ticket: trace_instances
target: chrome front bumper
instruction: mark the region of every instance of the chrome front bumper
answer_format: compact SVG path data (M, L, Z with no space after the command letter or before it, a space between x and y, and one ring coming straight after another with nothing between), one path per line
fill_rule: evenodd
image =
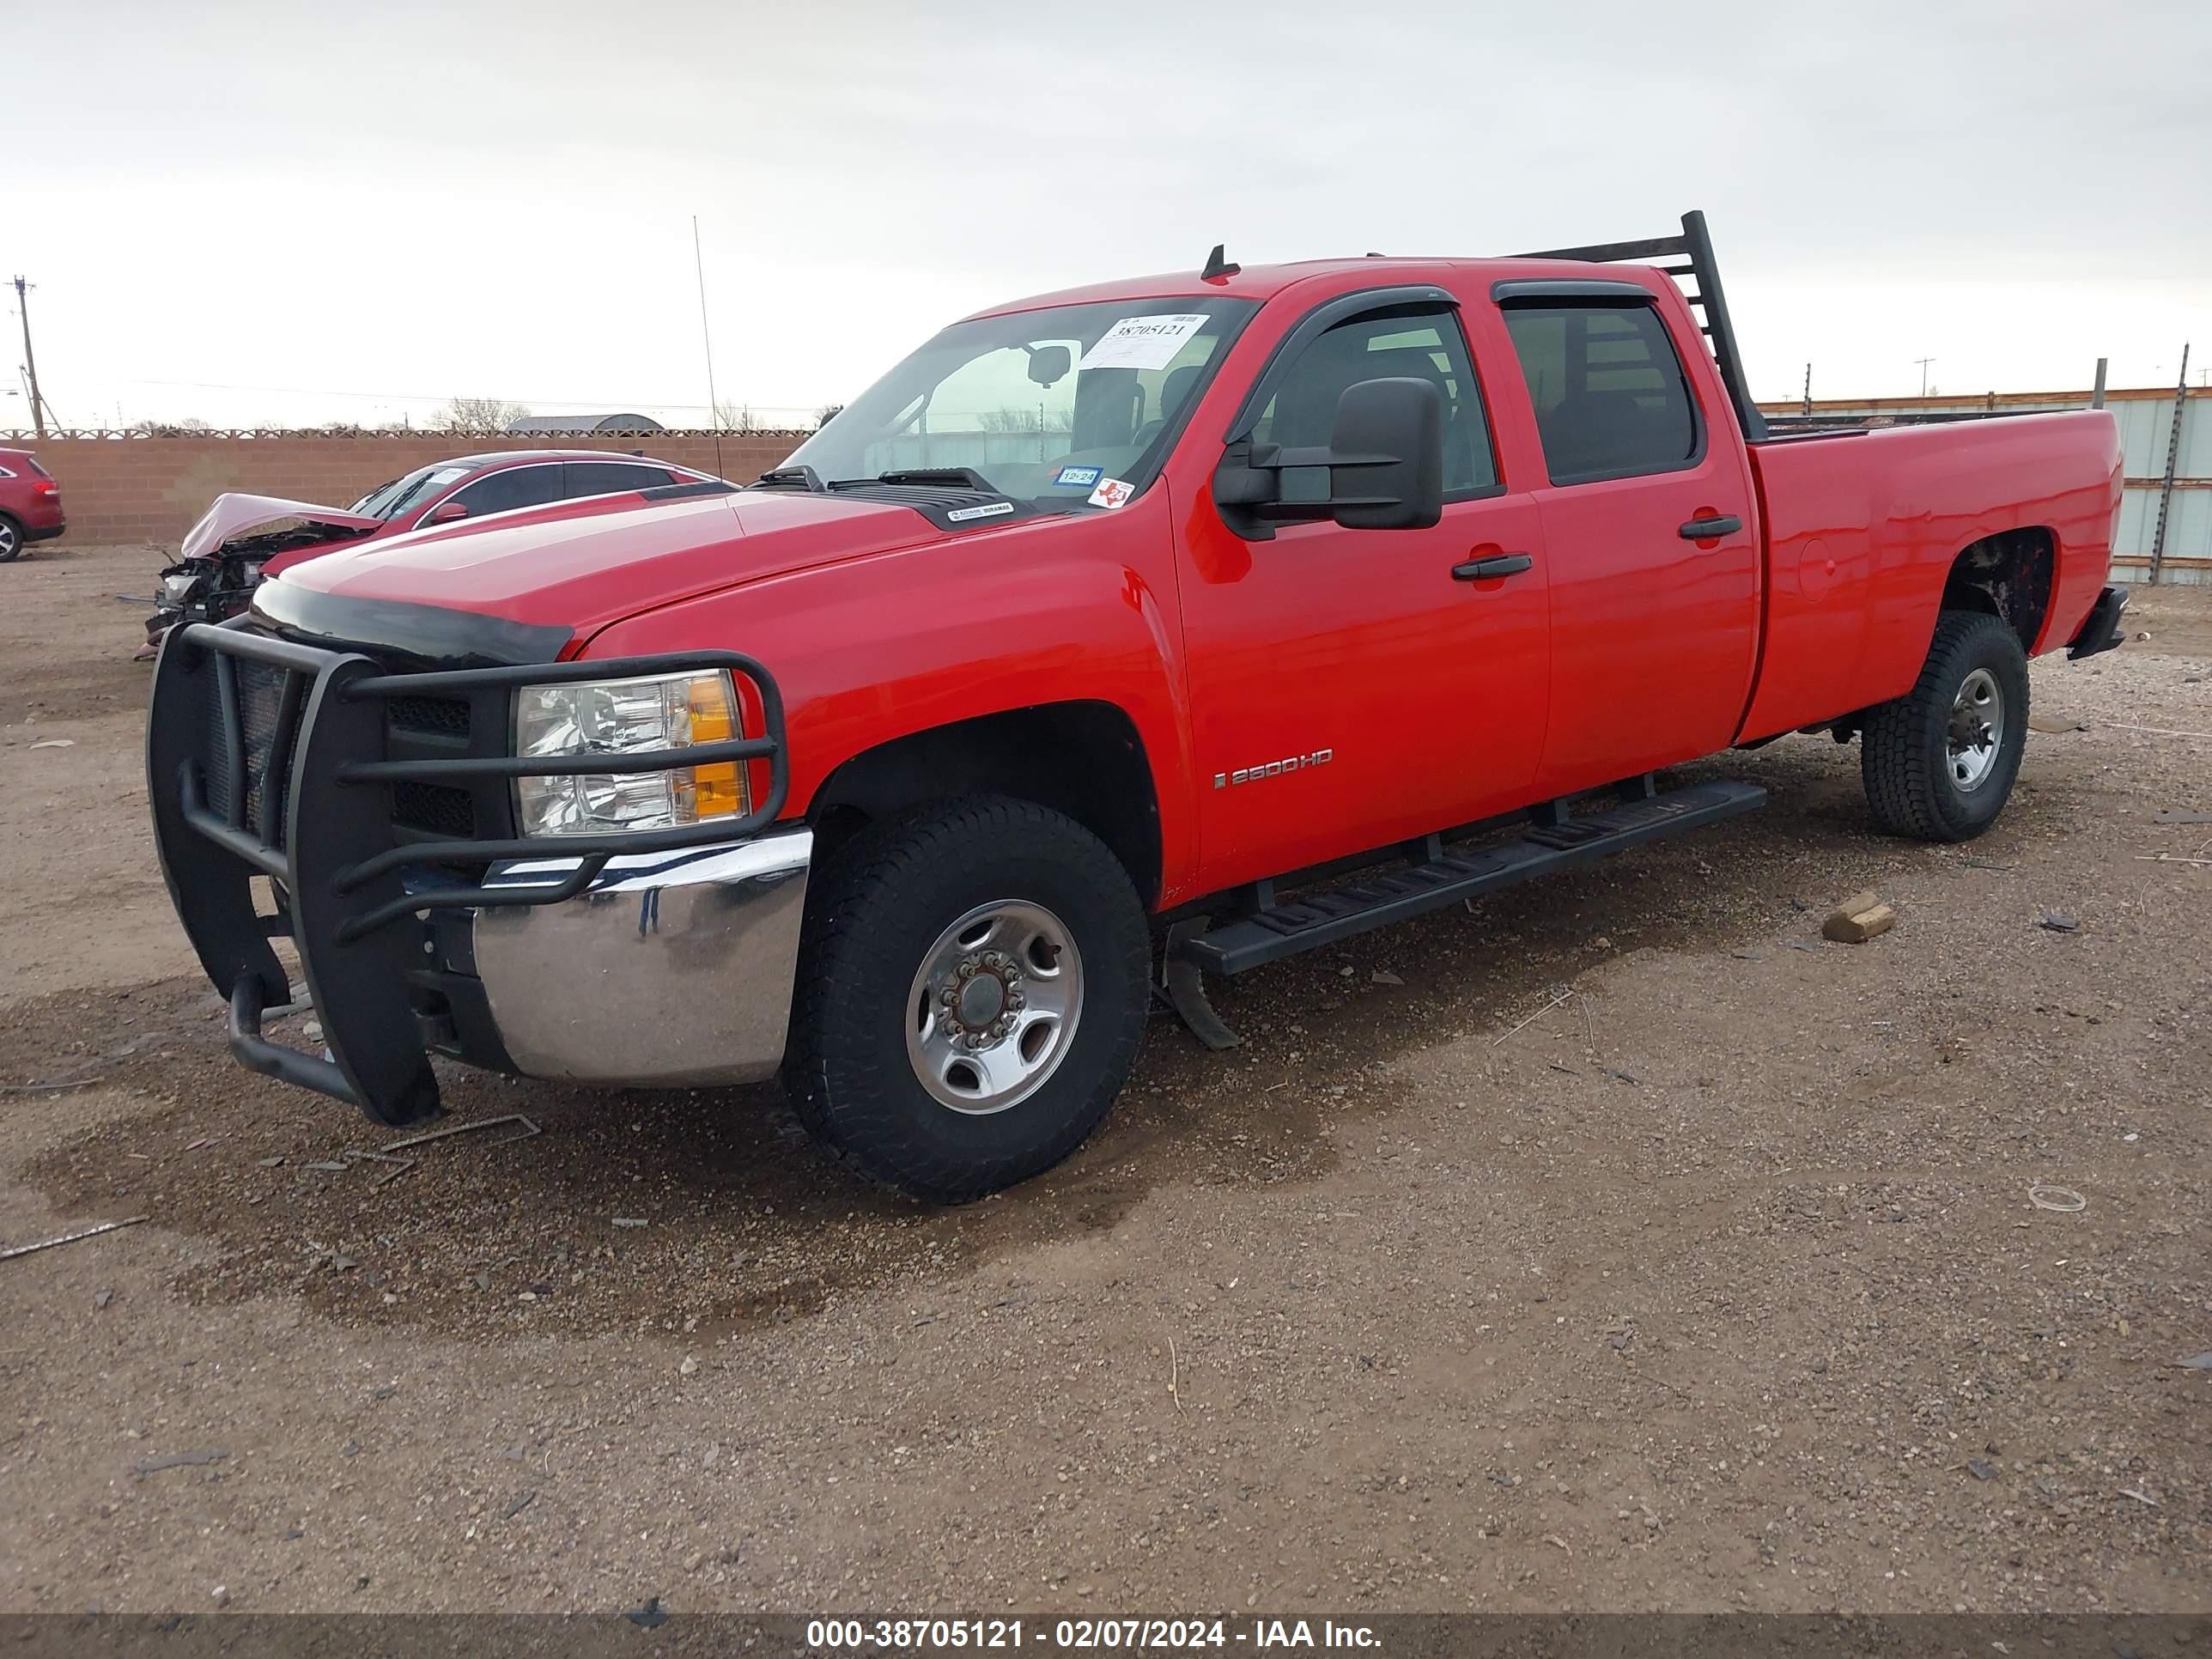
M665 1087L753 1082L775 1074L784 1054L813 836L803 829L684 852L616 857L582 894L555 903L479 906L472 915L474 965L507 1051L523 1074L543 1079ZM494 866L486 887L549 885L575 870L576 860L526 860Z

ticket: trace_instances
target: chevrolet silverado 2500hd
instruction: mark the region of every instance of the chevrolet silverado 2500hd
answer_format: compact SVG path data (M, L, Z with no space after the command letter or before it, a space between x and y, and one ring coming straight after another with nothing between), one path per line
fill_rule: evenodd
M1676 237L1498 259L1354 259L1138 279L1020 301L970 317L930 339L753 487L697 484L333 550L261 585L246 617L172 632L155 674L147 757L164 876L247 1065L406 1125L440 1109L432 1054L534 1078L678 1086L785 1077L811 1131L869 1174L938 1200L969 1199L1048 1168L1091 1133L1126 1080L1160 964L1177 1007L1218 1043L1201 981L1757 806L1753 783L1659 784L1663 768L1800 730L1857 738L1874 822L1887 832L1954 841L1986 829L2008 798L2026 741L2031 655L2116 645L2124 592L2105 585L2122 476L2114 422L2099 411L1770 441L1746 387L1702 218ZM273 1040L263 1020L292 997L271 938L290 937L328 1045L319 1057Z

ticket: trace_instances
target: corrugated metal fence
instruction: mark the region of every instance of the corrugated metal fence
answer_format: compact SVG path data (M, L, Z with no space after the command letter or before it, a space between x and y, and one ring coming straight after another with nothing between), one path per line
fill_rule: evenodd
M2190 386L2181 399L2180 437L2170 492L2164 481L2177 404L2174 388L2108 391L2105 405L2118 421L2123 443L2125 488L2114 548L2114 568L2119 580L2148 580L2162 498L2167 506L2159 580L2177 583L2212 582L2212 387ZM2078 410L2091 406L2089 392L1814 401L1808 421L1801 403L1762 404L1779 430L1802 425L1927 422Z

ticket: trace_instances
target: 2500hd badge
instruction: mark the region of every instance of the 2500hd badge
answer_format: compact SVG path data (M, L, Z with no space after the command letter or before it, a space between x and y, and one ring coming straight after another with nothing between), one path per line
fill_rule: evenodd
M1329 763L1334 757L1334 748L1325 748L1279 760L1213 775L1213 787L1217 789L1237 786L1267 778L1272 778Z

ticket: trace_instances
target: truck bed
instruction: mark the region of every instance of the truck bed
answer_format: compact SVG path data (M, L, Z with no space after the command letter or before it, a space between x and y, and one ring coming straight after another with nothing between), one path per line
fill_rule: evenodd
M2050 599L2033 622L2031 653L2065 644L2087 615L2106 576L2110 536L2122 484L2118 434L2108 415L2084 412L1992 419L1961 423L1791 435L1749 446L1767 538L1768 561L1759 674L1738 741L1750 741L1834 718L1908 690L1919 670L1954 559L1969 544L2008 531L2047 531L2054 562Z

